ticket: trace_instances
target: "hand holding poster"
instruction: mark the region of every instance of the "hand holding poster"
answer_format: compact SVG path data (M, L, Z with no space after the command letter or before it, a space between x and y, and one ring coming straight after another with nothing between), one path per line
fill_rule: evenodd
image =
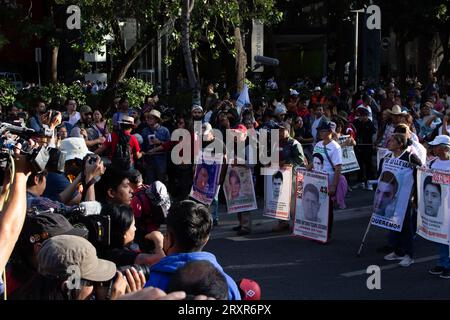
M285 166L287 167L275 168L270 167L268 168L262 168L262 174L265 175L264 180L264 185L265 205L264 216L282 220L290 220L290 207L292 187L292 166Z
M378 181L378 185L374 197L374 203L373 214L371 220L372 224L388 229L400 232L408 205L413 185L413 169L408 162L394 158L386 158L383 164L382 172Z
M319 241L324 243L328 241L329 202L328 189L328 174L311 171L306 171L306 169L301 169L297 171L296 181L296 204L294 227L294 234L303 237Z
M243 166L233 166L229 165L226 174L224 184L225 197L227 203L228 213L234 213L248 211L257 209L257 206L252 176L250 168Z
M448 234L449 222L449 188L450 174L443 172L420 168L418 171L418 182L417 186L418 200L417 233L425 239L439 243L448 244L449 240Z
M218 160L213 157L208 157L205 155L201 155L201 160L196 166L194 177L193 185L191 190L190 197L206 205L210 205L218 191L219 185L219 177L221 170L221 164L213 161Z
M343 146L343 145L350 137L350 135L344 135L339 137L339 141L337 142L341 145L342 155L342 173L346 173L360 170L360 166L359 165L354 151L354 147L352 146Z

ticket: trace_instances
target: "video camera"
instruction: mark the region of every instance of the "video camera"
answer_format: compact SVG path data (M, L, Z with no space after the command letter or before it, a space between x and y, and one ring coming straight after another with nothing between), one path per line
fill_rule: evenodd
M51 209L45 211L33 209L31 214L36 215L47 213L61 214L71 223L73 227L82 229L88 232L88 241L98 249L107 247L110 245L111 225L111 219L109 215L100 215L101 209L101 204L93 200L88 202L84 202L67 210Z
M32 164L33 168L36 172L40 172L45 169L50 156L50 149L46 147L42 147L34 148L29 144L28 140L36 136L53 137L53 130L46 129L44 134L37 134L35 130L24 126L17 126L3 122L0 125L0 168L4 170L7 168L9 162L10 156L14 154L14 149L19 142L22 146L21 153L26 155L29 162Z

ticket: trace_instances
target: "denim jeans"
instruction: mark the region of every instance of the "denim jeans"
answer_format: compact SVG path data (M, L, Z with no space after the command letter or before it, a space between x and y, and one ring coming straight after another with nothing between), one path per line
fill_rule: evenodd
M444 244L439 243L437 244L439 257L437 262L437 266L440 266L445 268L446 269L450 269L450 263L449 250L449 246Z

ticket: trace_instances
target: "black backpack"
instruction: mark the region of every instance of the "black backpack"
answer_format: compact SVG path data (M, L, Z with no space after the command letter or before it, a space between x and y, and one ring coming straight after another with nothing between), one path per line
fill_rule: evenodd
M130 142L130 135L125 135L123 131L117 131L118 136L119 140L114 153L111 161L113 166L117 168L124 170L129 170L131 167L131 159L130 146L129 142Z

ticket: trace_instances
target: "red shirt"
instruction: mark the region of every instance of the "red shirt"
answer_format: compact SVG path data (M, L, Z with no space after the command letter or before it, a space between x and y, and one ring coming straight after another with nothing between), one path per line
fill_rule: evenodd
M139 151L140 153L140 147L138 142L135 136L131 135L130 132L125 132L125 136L126 135L130 136L130 142L129 140L130 150L130 154L134 156L131 157L131 162L134 163L134 158ZM109 158L112 159L112 156L115 152L117 146L119 142L119 138L116 132L111 133L111 140L112 141L108 142L108 146L112 152L109 154Z

